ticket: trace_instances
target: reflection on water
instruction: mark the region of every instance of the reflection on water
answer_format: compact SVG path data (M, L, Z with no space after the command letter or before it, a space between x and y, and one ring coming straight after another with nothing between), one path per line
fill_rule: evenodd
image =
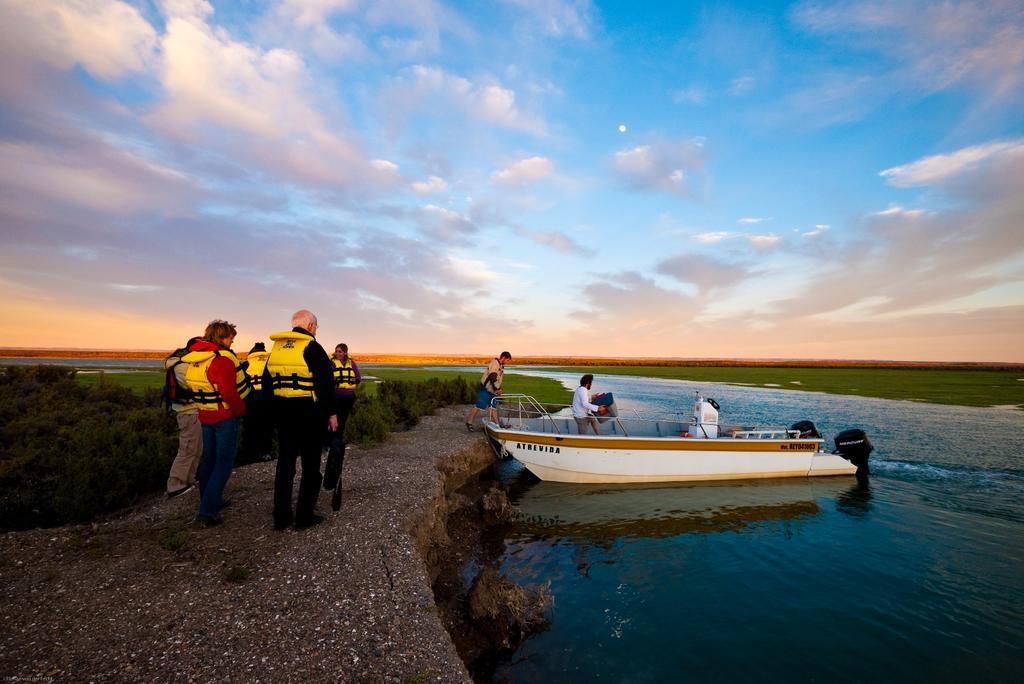
M599 377L600 389L614 391L621 410L672 411L697 387L723 404L723 421L783 425L809 417L830 437L848 426L865 428L875 445L871 479L862 483L851 477L673 485L609 486L539 482L513 461L501 464L500 473L520 514L507 534L503 570L516 581L531 584L549 583L555 600L550 629L526 641L496 672L497 681L619 681L642 682L835 679L845 681L904 678L944 681L1019 681L1024 671L1024 483L1024 419L1020 413L669 381Z
M664 484L623 486L579 485L540 481L513 500L518 510L516 533L523 539L563 539L575 542L600 542L631 537L671 537L679 534L737 532L756 524L775 521L794 521L819 514L822 510L818 500L823 497L837 499L841 504L841 511L863 516L869 504L870 490L850 476L822 482L807 480L764 480L747 484L721 483L668 485Z
M857 478L857 482L847 490L838 494L836 498L837 506L837 510L848 515L859 517L867 515L871 508L871 493L870 482L868 478Z

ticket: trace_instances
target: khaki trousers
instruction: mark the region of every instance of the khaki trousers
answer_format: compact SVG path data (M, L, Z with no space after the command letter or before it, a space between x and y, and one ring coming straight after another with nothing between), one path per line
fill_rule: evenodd
M584 417L574 417L578 430L581 435L588 433L588 428L592 427L594 434L599 435L600 433L600 429L599 424L596 418L592 416Z
M180 412L176 414L179 431L179 445L177 454L171 466L167 484L167 492L169 493L195 483L196 475L203 449L202 432L197 410L189 412Z

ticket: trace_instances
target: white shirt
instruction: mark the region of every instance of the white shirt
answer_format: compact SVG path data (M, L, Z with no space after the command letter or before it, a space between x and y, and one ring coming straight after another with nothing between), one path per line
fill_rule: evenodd
M590 403L590 396L588 388L581 385L575 389L572 405L572 413L574 417L581 418L590 415L590 410L595 412L600 409L597 405Z

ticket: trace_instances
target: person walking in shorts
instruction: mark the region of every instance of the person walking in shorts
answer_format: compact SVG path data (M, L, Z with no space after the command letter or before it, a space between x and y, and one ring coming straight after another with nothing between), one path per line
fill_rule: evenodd
M494 423L498 423L497 412L491 403L494 398L502 394L502 388L503 374L505 365L511 361L512 357L509 351L503 351L499 356L491 360L481 377L475 404L471 409L466 421L466 429L471 432L475 430L475 423L478 413L482 410L487 410L490 417Z

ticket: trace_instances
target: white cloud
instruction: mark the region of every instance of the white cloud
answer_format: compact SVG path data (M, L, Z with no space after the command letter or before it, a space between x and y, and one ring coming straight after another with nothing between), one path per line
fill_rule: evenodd
M729 91L730 95L740 95L746 93L753 87L755 80L752 76L746 75L733 79L730 84Z
M156 46L156 32L135 7L123 2L112 0L7 0L0 4L0 54L9 57L13 54L40 61L62 70L69 70L77 64L96 77L107 80L117 79L129 73L143 71L152 60Z
M474 95L472 111L481 118L509 128L522 128L527 131L532 125L525 122L521 113L517 110L515 102L516 95L514 91L497 85L485 85Z
M546 127L543 121L520 111L516 103L516 92L495 83L475 83L463 77L450 74L438 67L416 65L407 69L392 84L385 95L388 111L398 118L414 113L421 115L428 113L443 115L448 108L455 108L474 118L506 128L525 132L537 136L546 135Z
M931 92L959 85L968 85L991 93L998 97L1016 97L1024 86L1024 21L1016 0L962 0L958 2L933 2L929 0L907 0L903 2L850 0L826 5L816 2L805 2L795 8L793 15L797 23L815 32L844 39L859 50L873 49L898 66L886 76Z
M691 139L686 141L653 145L644 145L616 152L613 158L613 165L619 176L625 184L635 189L659 191L682 196L694 197L698 192L690 178L703 169L703 140Z
M915 218L923 215L924 211L920 209L905 209L898 206L894 206L882 211L876 212L875 215L878 216L888 217L899 216L910 218Z
M296 24L302 27L309 27L321 24L334 14L345 13L350 13L357 8L359 4L358 0L283 0L279 7L283 15L292 17Z
M456 13L435 0L375 0L366 5L366 19L369 24L376 26L393 26L411 28L417 36L408 43L415 43L430 51L435 51L439 46L441 33L446 32L459 37L472 38L473 32Z
M594 254L593 250L577 242L562 233L555 231L534 231L523 228L519 228L515 231L521 235L540 245L552 248L562 253L586 256L590 256Z
M339 62L343 60L364 59L369 55L369 50L355 28L339 32L332 24L331 17L345 14L347 19L353 19L361 3L356 0L285 0L280 4L272 8L264 22L264 36L272 44L300 51L311 50L317 57L328 62Z
M383 174L394 176L397 176L399 171L399 166L395 163L388 160L379 159L375 159L370 162L371 167Z
M492 174L494 181L498 183L512 185L522 185L536 182L550 176L554 171L554 164L546 157L535 156L516 161L505 168Z
M543 33L557 37L569 35L582 39L587 38L592 30L594 9L590 0L504 0L510 4L515 5L527 13Z
M1024 225L1023 204L1024 154L1008 147L997 155L964 154L933 161L919 166L907 165L901 179L932 183L940 206L948 199L956 200L946 208L925 211L894 206L866 217L840 255L825 255L834 262L802 292L780 307L782 317L833 312L855 312L859 320L891 321L911 315L941 314L949 325L967 311L977 316L983 308L1001 302L995 292L1005 284L1024 282L1024 243L1020 238L1020 225ZM1007 333L1014 328L1004 321Z
M467 236L477 231L476 225L467 217L455 211L431 204L422 207L420 215L422 228L426 235L443 242L457 242L462 240Z
M653 280L634 272L608 273L599 280L590 283L583 288L582 295L588 306L586 310L575 311L571 315L592 331L606 348L614 348L637 342L649 343L667 336L674 340L693 318L688 314L696 309L693 298L677 291L661 287Z
M107 283L108 287L124 292L135 293L143 293L159 291L166 289L161 285L143 284L108 283Z
M460 277L470 281L487 282L492 282L498 279L497 274L490 270L482 260L464 258L448 254L447 258L449 269Z
M886 169L880 172L880 176L887 179L888 184L897 187L909 187L933 185L969 170L975 169L997 157L1012 156L1024 156L1024 139L1005 142L994 142L963 148L950 154L930 156L906 165Z
M314 85L301 56L288 49L264 49L233 39L226 30L205 23L212 10L206 3L175 2L166 4L166 33L162 36L160 77L164 98L147 119L156 130L177 138L291 181L338 188L393 186L399 181L395 164L382 160L368 161L355 140L337 129L341 113L324 111L312 95Z
M747 236L747 239L750 244L757 249L762 250L770 249L776 246L779 242L781 238L779 236L772 234L766 234L764 235L751 235Z
M86 261L96 261L100 255L96 249L79 245L62 245L61 252L70 257Z
M716 231L714 232L707 232L695 235L694 238L699 242L707 244L712 244L717 243L730 236L730 233L725 231Z
M687 103L697 105L701 105L705 103L707 99L707 93L704 87L693 87L677 90L671 93L672 100L676 103Z
M830 226L826 224L816 224L814 230L802 233L802 236L812 238L817 237L830 229Z
M770 218L762 217L745 217L738 220L739 223L748 224L757 224L762 222L771 220Z
M422 195L439 194L448 191L448 183L442 178L431 174L426 181L416 181L411 184L411 189L416 193Z
M179 208L184 201L199 194L192 182L179 172L112 146L98 139L90 137L73 138L65 136L63 148L58 149L25 143L0 142L0 198L9 197L13 203L20 198L29 197L73 209L125 215L148 213L155 210L170 211Z
M747 278L749 274L746 269L708 257L703 257L690 254L684 254L666 259L657 265L656 270L660 273L670 276L683 283L689 283L697 287L699 291L705 292L709 290L731 286Z

